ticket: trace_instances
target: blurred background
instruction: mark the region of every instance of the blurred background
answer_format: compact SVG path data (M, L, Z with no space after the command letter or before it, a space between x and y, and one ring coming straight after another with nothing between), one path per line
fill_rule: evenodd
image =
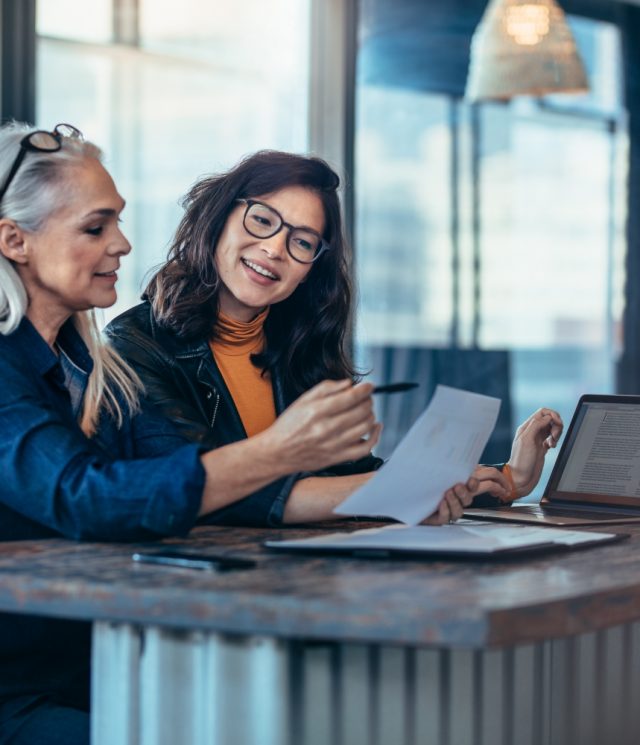
M2 0L2 119L25 119L49 130L56 122L71 122L104 149L108 167L127 202L123 227L134 248L121 273L118 304L105 315L106 320L137 302L147 272L162 260L181 215L180 199L198 177L230 167L243 156L263 147L315 153L327 158L344 178L343 195L359 292L352 344L359 364L377 381L418 380L420 390L378 402L386 426L380 454L388 456L440 382L502 397L500 423L485 455L487 462L506 460L515 425L541 405L557 408L568 422L580 393L640 391L640 337L638 333L640 236L636 220L640 87L640 3L611 0L560 0L588 74L590 92L580 95L519 96L508 102L469 103L464 97L472 36L487 4L477 0L209 0Z

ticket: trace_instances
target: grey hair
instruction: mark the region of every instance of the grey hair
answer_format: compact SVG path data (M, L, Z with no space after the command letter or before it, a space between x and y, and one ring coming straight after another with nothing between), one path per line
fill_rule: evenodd
M24 158L0 204L0 218L10 219L25 231L35 233L45 228L48 220L64 203L66 195L65 178L67 168L92 157L102 163L102 152L95 144L81 139L63 137L61 150L53 152L28 151ZM119 426L123 423L123 411L118 399L123 399L130 412L137 412L139 394L142 389L141 381L131 367L102 339L94 318L93 310L73 314L73 320L94 361L94 368L90 376L80 421L83 431L89 436L94 435L101 408L105 408L116 420ZM11 261L0 253L0 334L6 335L14 332L27 312L29 302L25 288ZM37 128L23 123L12 122L0 128L0 185L3 185L19 152L20 141Z
M24 229L30 232L38 231L54 211L63 205L65 197L64 189L57 188L64 177L65 166L78 164L87 158L94 158L102 162L102 152L95 144L81 139L63 137L61 150L53 152L28 151L0 204L0 217L10 218ZM6 178L19 152L20 142L29 133L36 131L36 127L16 122L12 122L0 128L0 183L4 184Z

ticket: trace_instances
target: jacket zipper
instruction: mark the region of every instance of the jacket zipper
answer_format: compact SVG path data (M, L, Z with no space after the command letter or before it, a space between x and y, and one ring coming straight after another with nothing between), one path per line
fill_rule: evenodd
M213 429L219 406L220 399L220 395L216 393L216 401L210 424L210 428Z

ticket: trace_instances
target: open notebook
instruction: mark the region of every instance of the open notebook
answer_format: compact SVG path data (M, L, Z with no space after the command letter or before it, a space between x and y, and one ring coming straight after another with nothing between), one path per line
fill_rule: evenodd
M476 508L465 510L465 516L483 519L514 521L559 526L598 525L608 523L640 522L640 396L604 395L585 395L580 398L541 501L539 505L514 504L493 509Z
M264 545L271 549L315 553L343 553L365 557L383 557L395 555L453 557L507 557L516 554L577 548L613 542L629 536L620 534L541 528L518 524L504 525L463 520L455 524L439 526L422 526L390 525L379 528L364 529L349 533L339 532L326 533L311 538L266 541Z

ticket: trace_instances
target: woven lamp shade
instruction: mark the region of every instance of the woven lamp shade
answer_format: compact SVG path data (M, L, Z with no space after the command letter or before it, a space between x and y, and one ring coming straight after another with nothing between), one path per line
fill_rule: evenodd
M576 45L563 12L554 0L491 0L472 38L470 65L465 97L470 101L491 100L506 100L518 95L540 96L548 93L569 92L587 92L589 88L584 67L577 51Z

